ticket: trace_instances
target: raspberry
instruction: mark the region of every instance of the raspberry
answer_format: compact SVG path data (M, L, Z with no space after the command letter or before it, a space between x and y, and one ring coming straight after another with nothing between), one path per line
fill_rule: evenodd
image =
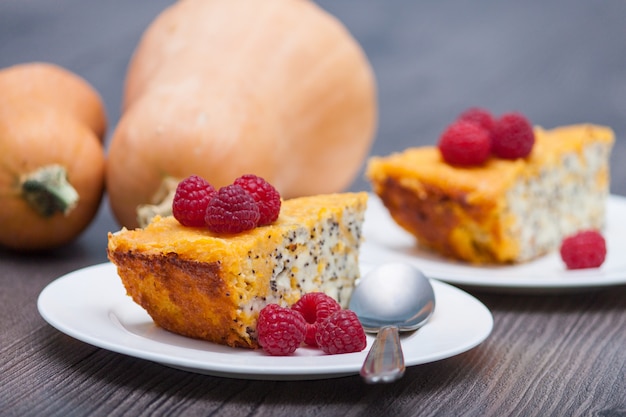
M207 228L216 233L237 233L255 228L259 219L259 209L252 196L241 187L237 185L232 184L221 188L214 195L211 199L206 209L205 220Z
M366 346L366 336L363 328L356 315L353 311L344 309L335 312L319 324L316 340L319 347L327 354L338 354L362 351Z
M601 266L605 259L606 255L606 243L604 238L598 231L592 230L585 230L565 238L562 243L560 249L561 257L568 269L574 269L595 268Z
M269 304L260 311L257 322L257 339L259 344L268 354L276 356L284 356L293 353L301 344L304 340L306 332L306 322L300 313L294 310L274 304Z
M527 157L531 153L535 140L534 132L532 126L525 116L519 113L511 112L503 115L496 121L493 132L493 136L492 151L495 156L505 159L514 159Z
M307 324L305 343L310 346L317 347L316 335L319 323L330 316L334 312L341 310L339 303L329 296L322 292L311 292L303 295L296 303L292 305L292 308L302 314Z
M205 212L211 198L216 192L215 188L203 178L195 175L191 175L178 183L172 205L172 209L173 215L182 225L192 227L199 227L205 225Z
M462 120L471 122L475 123L491 133L493 131L495 124L495 120L492 114L487 110L482 108L476 107L471 107L463 112L458 116L457 120Z
M252 174L247 174L235 179L234 184L239 185L250 193L259 206L260 218L257 225L265 225L273 223L278 218L281 205L281 199L280 195L276 189L264 179Z
M485 162L490 155L491 143L490 133L475 123L462 120L450 124L440 137L438 146L443 159L448 163L454 165L468 166L479 165Z

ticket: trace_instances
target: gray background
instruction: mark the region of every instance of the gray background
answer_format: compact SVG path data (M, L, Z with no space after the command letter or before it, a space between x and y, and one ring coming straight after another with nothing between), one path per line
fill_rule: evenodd
M619 162L626 157L626 144L623 138L626 126L626 1L585 2L560 0L548 2L541 0L518 2L475 1L325 0L317 2L344 23L362 45L372 64L377 78L379 101L379 127L371 154L386 154L409 146L435 143L441 131L457 114L469 106L480 105L496 113L515 110L525 113L533 123L549 128L564 124L587 122L610 125L619 137L612 158L613 193L626 195L626 164ZM128 61L144 29L161 10L173 2L161 0L3 0L0 4L0 67L35 60L57 63L83 76L101 93L107 107L110 136L119 118L123 82ZM117 228L105 200L97 220L82 238L100 260L105 260L103 232ZM352 189L370 189L360 175Z

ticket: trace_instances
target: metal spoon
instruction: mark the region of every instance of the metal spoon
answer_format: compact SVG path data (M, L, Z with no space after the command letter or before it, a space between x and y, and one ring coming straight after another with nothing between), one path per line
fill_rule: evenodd
M392 382L403 376L405 369L404 359L398 332L413 331L423 326L430 317L435 307L435 296L429 280L417 268L407 263L395 262L380 265L364 275L354 290L348 307L356 314L367 333L377 333L375 341L365 360L360 373L367 383Z

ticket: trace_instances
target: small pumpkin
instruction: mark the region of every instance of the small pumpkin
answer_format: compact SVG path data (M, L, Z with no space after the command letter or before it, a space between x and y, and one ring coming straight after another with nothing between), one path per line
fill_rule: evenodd
M113 213L121 224L128 227L137 227L137 208L147 204L158 203L179 180L193 174L201 176L217 187L228 184L241 174L254 173L273 183L284 198L341 191L352 183L367 156L375 133L377 118L376 88L373 71L361 47L338 20L308 0L179 0L160 14L145 31L135 51L127 72L122 116L111 139L107 161L107 190Z
M104 106L98 93L82 77L54 64L35 62L15 65L0 70L0 176L0 246L21 250L37 250L54 248L69 242L79 235L95 217L103 195L105 161L103 138L107 124Z

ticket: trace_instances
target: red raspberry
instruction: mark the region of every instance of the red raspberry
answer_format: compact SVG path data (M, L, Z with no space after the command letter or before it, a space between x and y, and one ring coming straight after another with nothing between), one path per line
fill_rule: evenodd
M237 233L255 228L260 216L258 207L252 196L241 187L237 185L232 184L221 188L217 192L211 199L206 209L205 220L208 229L216 233Z
M493 131L495 124L495 120L492 114L487 110L482 108L476 107L471 107L466 110L460 114L457 120L462 120L472 122L477 124L486 130L491 133Z
M574 269L595 268L602 265L606 256L606 243L604 238L598 231L592 230L588 230L579 232L564 239L561 245L560 250L561 257L568 269Z
M258 225L264 225L272 223L278 218L281 205L281 199L280 195L276 189L264 179L252 174L247 174L235 179L234 184L239 185L250 193L259 206L260 216Z
M438 146L443 159L448 163L453 165L470 166L483 164L488 158L490 154L491 144L491 140L490 133L475 123L462 120L450 124L440 137Z
M276 356L282 356L291 354L299 347L304 340L306 332L306 322L300 313L294 310L274 304L269 304L260 311L257 322L257 339L259 344L268 354Z
M519 113L513 112L502 115L496 122L493 132L493 136L492 151L495 156L505 159L510 159L525 158L531 153L535 140L533 128L531 124L525 116Z
M205 213L208 205L211 198L216 192L215 188L203 178L195 175L191 175L178 183L172 205L173 216L182 224L190 227L199 227L205 225Z
M335 312L319 324L316 340L319 347L327 354L338 354L356 352L362 351L366 346L366 336L363 328L356 315L353 311L344 309Z
M322 292L311 292L303 295L296 303L292 305L292 308L302 314L307 324L305 343L310 346L317 347L316 335L319 323L330 316L334 312L341 310L339 303L331 297Z

